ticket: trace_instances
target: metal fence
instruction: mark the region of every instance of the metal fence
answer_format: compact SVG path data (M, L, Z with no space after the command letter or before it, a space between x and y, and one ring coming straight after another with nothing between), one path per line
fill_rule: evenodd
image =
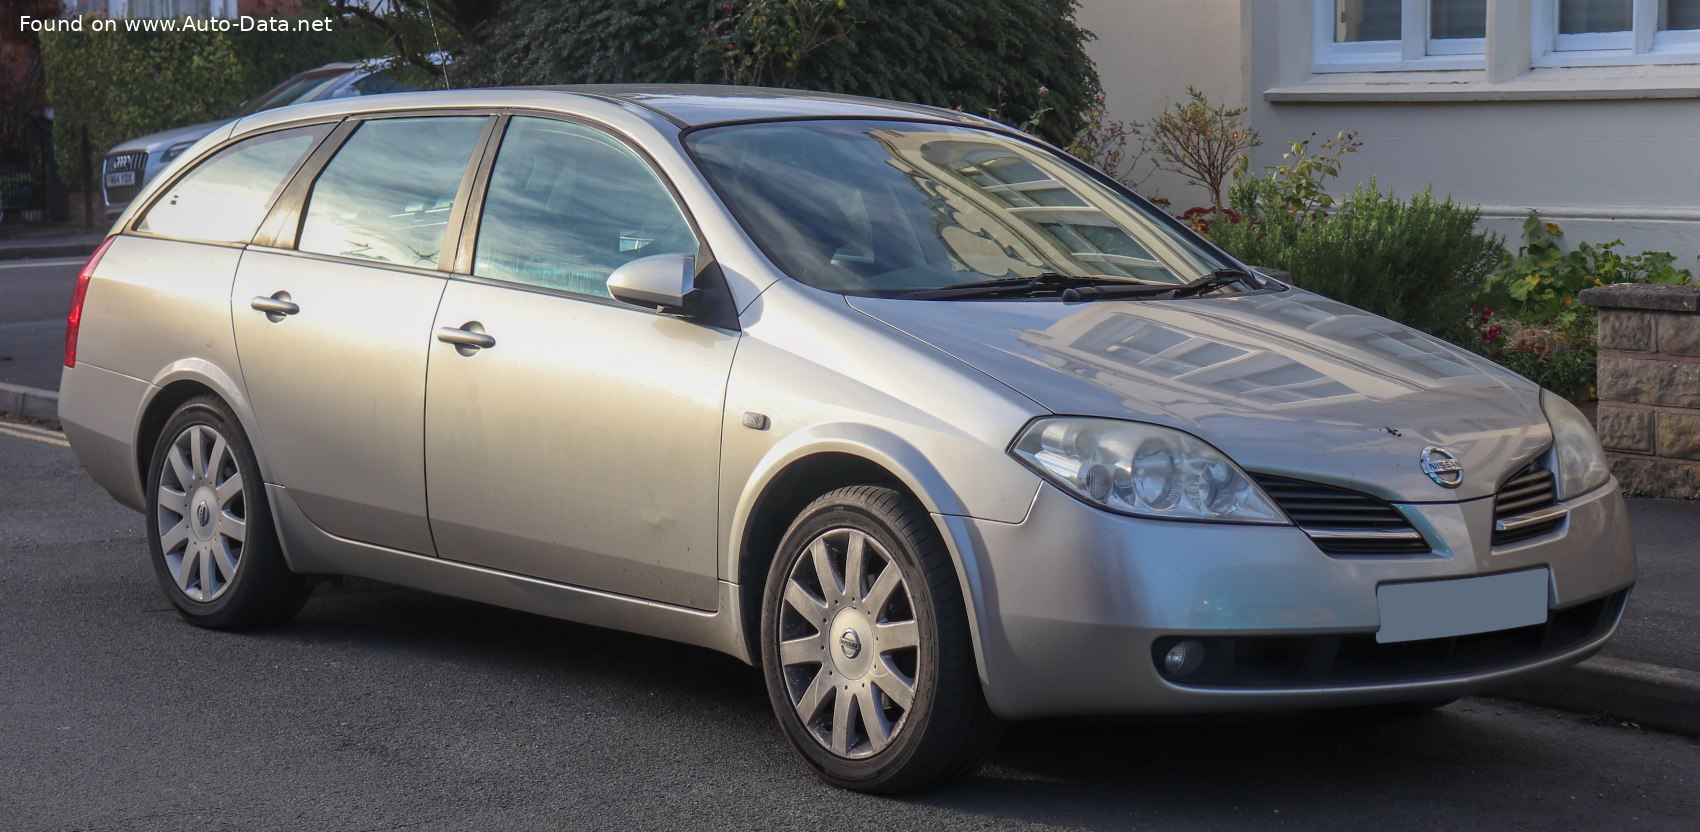
M98 189L92 184L83 188L84 183L66 182L61 178L55 159L53 123L39 120L11 132L0 149L0 223L7 226L26 225L63 225L73 223L92 226L100 207ZM95 159L91 154L85 133L76 139L79 150L90 161L87 169L94 170Z

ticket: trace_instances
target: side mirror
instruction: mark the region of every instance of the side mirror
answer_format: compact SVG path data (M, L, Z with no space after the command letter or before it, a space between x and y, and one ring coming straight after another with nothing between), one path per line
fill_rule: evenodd
M661 254L633 260L615 269L608 278L606 286L611 296L624 303L657 309L665 313L686 316L692 313L702 292L694 286L695 257L683 254Z

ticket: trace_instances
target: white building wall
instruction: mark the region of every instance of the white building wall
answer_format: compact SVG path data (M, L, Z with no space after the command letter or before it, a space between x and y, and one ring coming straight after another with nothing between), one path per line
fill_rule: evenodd
M1101 38L1089 48L1118 117L1146 119L1193 82L1218 99L1244 101L1265 144L1251 155L1254 168L1276 163L1289 140L1353 129L1364 143L1360 152L1346 158L1336 190L1341 193L1370 178L1404 195L1431 185L1436 192L1482 208L1488 224L1516 247L1522 218L1533 208L1563 225L1567 242L1624 240L1627 251L1666 250L1685 258L1678 264L1700 273L1700 65L1530 68L1527 54L1501 50L1484 69L1378 73L1317 73L1312 62L1313 3L1305 0L1083 0L1079 20ZM1203 191L1155 177L1147 188L1175 198L1176 210L1204 201ZM1539 0L1489 0L1502 25L1521 25Z
M1086 48L1095 63L1108 98L1110 116L1119 121L1146 120L1161 112L1169 102L1185 99L1189 83L1216 100L1244 103L1246 90L1240 33L1241 0L1083 0L1076 20L1098 38ZM1176 212L1195 205L1210 203L1205 189L1187 184L1181 176L1157 171L1138 188L1143 195L1169 198ZM1148 162L1139 167L1134 177L1142 178L1152 171Z

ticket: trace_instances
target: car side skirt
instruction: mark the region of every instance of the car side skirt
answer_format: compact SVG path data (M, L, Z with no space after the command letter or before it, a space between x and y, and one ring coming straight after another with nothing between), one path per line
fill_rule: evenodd
M286 488L268 483L266 489L289 567L297 573L354 576L590 625L621 630L699 646L726 653L748 663L752 660L738 635L739 595L735 583L718 582L718 611L711 612L573 586L335 537L316 526L298 507Z

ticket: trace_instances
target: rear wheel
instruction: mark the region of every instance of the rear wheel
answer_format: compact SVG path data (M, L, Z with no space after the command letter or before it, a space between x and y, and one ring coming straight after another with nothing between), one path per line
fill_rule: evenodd
M288 571L279 545L253 451L227 404L209 395L185 402L168 420L156 444L149 468L147 526L154 570L163 591L184 618L200 626L219 629L240 629L282 622L297 613L309 592L305 579Z
M768 577L762 617L763 664L773 707L784 732L804 761L825 781L858 791L890 793L925 787L970 772L997 738L999 723L986 706L974 661L966 612L953 564L924 508L890 488L858 486L831 491L806 508L784 536Z

